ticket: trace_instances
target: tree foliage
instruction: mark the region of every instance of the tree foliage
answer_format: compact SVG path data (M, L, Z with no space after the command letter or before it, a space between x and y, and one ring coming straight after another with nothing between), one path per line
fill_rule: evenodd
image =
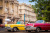
M38 14L37 19L40 20L50 21L50 0L31 0L28 2L37 2L35 5L35 10L37 14ZM34 7L33 5L32 7ZM36 9L37 8L39 9Z

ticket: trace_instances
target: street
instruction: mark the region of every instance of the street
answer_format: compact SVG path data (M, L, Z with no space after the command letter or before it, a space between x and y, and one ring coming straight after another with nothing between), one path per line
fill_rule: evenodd
M20 32L22 31L18 32L12 32L4 31L0 31L0 33L38 33L36 32ZM46 32L42 31L44 32L38 32L41 33L50 33L50 32Z
M13 32L9 32L4 28L0 28L0 33L38 33L34 31L30 32L23 31ZM38 32L41 33L50 33L50 31L47 32L43 31Z

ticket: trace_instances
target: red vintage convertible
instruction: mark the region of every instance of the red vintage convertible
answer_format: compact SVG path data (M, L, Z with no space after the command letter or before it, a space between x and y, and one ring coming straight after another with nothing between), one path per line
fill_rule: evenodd
M40 30L45 30L46 31L50 30L50 23L30 23L26 24L26 28L25 26L26 31L31 32L33 30L37 32L42 31Z

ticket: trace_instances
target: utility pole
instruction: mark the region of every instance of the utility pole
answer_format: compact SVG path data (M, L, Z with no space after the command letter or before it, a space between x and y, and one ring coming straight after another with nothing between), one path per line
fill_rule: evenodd
M25 13L24 15L24 25L25 23Z

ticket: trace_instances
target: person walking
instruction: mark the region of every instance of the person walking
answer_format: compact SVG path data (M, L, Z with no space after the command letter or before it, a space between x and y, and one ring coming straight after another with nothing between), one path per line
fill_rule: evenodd
M7 24L7 21L5 21L4 24Z

